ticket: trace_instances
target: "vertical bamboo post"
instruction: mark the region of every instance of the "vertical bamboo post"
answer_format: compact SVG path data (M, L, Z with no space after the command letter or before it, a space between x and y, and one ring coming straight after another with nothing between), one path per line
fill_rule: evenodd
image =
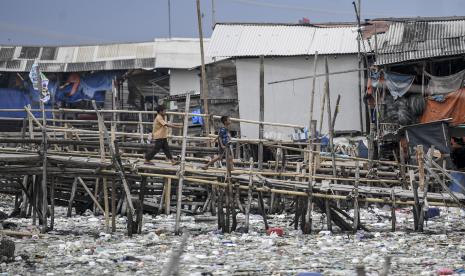
M67 217L71 217L72 215L72 209L74 198L76 193L77 185L77 178L75 178L72 184L72 187L69 202L68 204Z
M171 204L171 178L166 178L165 181L165 190L166 188L165 195L165 214L168 215L170 214Z
M226 170L227 190L227 231L228 233L234 230L237 225L235 208L234 199L233 189L231 181L231 170L232 164L230 164L231 154L230 148L227 144L226 147ZM229 227L229 213L232 217L232 222L231 227Z
M413 170L409 170L409 176L411 188L413 190L413 194L415 203L413 207L414 225L414 229L415 231L418 230L419 209L418 187L418 185L415 180L415 175Z
M41 180L42 200L42 224L41 233L45 233L47 230L47 212L48 208L47 191L47 142L46 126L47 124L45 110L45 105L42 99L43 91L41 75L39 65L36 66L37 82L36 84L39 91L38 91L41 98L40 102L40 106L42 117L42 176Z
M140 142L143 143L144 141L144 130L142 117L142 113L138 113L139 126L140 138Z
M30 139L34 139L34 129L32 116L28 113L27 114L28 121L29 137ZM28 104L27 109L31 109L31 106L29 105Z
M329 144L329 149L330 147L332 165L333 177L336 178L337 176L336 164L335 157L333 141L334 131L332 123L331 106L330 96L329 79L328 57L325 57L325 87L326 101L326 105L328 117L328 122ZM335 185L337 182L335 179L334 181Z
M375 124L371 122L370 125L370 132L368 136L368 158L369 160L368 165L369 169L373 168L374 150L375 146L374 145L375 125Z
M300 200L299 196L296 196L295 199L295 204L294 223L294 229L297 230L299 226L299 218L301 214L300 201ZM299 174L301 173L301 168L302 164L301 162L297 162L296 167L296 173ZM299 177L295 177L296 182L297 181L301 181Z
M331 153L332 169L334 180L334 184L337 184L337 179L336 181L337 173L335 157L333 141L333 137L334 133L332 124L331 105L330 93L329 82L329 76L328 59L329 58L325 57L325 84L324 89L325 87L326 101L326 106L328 118L329 145L330 153ZM325 198L325 205L327 220L327 226L329 231L332 231L331 211L330 208L330 200ZM329 193L329 191L326 192Z
M396 206L395 201L395 196L394 189L392 189L391 192L391 199L392 203L391 208L391 231L394 232L396 231L396 215L395 210Z
M28 182L29 177L30 176L26 175L23 177L22 184L23 188L22 195L22 202L20 214L21 217L26 217L27 215L27 208L29 203L30 205L28 194L29 187Z
M362 133L364 132L363 125L363 118L362 109L363 111L362 102L362 75L363 71L361 70L362 68L362 57L361 53L362 33L360 22L361 16L360 12L361 14L360 0L358 0L356 9L357 23L358 27L357 28L357 42L358 50L357 54L358 62L358 93L359 117L361 134Z
M182 141L181 158L181 163L180 167L178 184L177 197L176 222L175 220L175 234L181 234L180 229L180 222L182 202L182 192L184 179L185 163L186 155L187 137L189 117L190 99L191 94L190 92L186 94L185 112L184 116L183 135Z
M201 97L203 101L204 113L209 115L209 102L208 104L209 97L208 84L207 86L206 74L204 54L204 43L203 39L202 18L200 4L200 0L196 0L196 7L198 24L199 40L200 46L201 68L201 80L202 82ZM206 135L210 134L210 121L211 121L209 117L204 117L206 118L205 127Z
M139 199L139 207L137 215L137 230L138 234L141 234L142 230L143 216L144 196L146 191L145 190L147 182L147 178L146 177L142 177L140 184ZM160 204L161 206L162 204L161 205L162 200L161 199Z
M36 225L37 221L37 193L38 189L37 184L37 176L35 175L33 175L32 180L32 213L33 225Z
M111 200L112 218L112 232L116 232L116 186L115 179L111 179L111 186L112 184L111 191Z
M252 197L252 193L253 177L252 173L253 167L254 162L252 156L249 160L250 165L249 168L249 180L248 187L247 200L247 204L245 210L245 227L247 232L249 232L249 222L250 212Z
M259 206L263 217L265 228L265 230L268 230L269 227L268 224L265 209L262 193L263 192L258 192Z
M100 181L98 177L97 177L95 181L94 196L97 200L99 197L99 181ZM93 210L94 216L97 216L98 214L98 210L94 202L93 206Z
M50 224L50 229L53 230L54 228L54 222L55 218L54 214L55 208L55 189L56 177L52 177L51 179L50 194L51 213Z
M262 141L264 137L264 127L263 123L264 119L264 103L265 99L264 90L264 56L262 55L259 59L260 64L259 81L259 119L260 122L259 127L259 139L260 141L258 147L258 169L260 172L263 168L263 143Z
M108 234L110 232L109 225L109 209L107 180L106 177L103 177L102 182L103 182L104 202L104 208L105 226L105 230ZM102 163L105 162L105 150L104 133L104 129L103 131L104 125L100 123L98 124L99 130L99 144L100 160ZM98 188L97 184L96 186L96 190ZM112 126L114 124L112 121ZM113 127L112 127L112 131L113 131ZM113 137L113 132L112 134Z
M321 106L320 116L319 125L318 133L319 132L321 135L322 131L323 124L324 118L324 114L326 102L326 94L324 90L322 97Z
M424 226L425 212L426 212L428 207L427 198L428 190L429 186L430 176L431 175L427 174L425 179L424 182L422 199L419 217L419 231L423 231ZM428 165L427 163L428 168L431 168L432 166L434 150L434 146L432 145L429 150L428 153ZM421 149L420 151L420 155L423 160L424 157L421 153ZM422 159L423 168L419 168L424 170L424 162Z
M425 177L424 158L424 152L423 145L418 145L416 149L417 149L416 153L416 157L419 169L419 189L421 192L424 191L425 183Z
M116 127L117 115L115 111L116 110L118 110L118 106L116 102L117 95L118 93L116 83L117 82L115 78L112 82L112 102L113 110L112 115L111 130L111 143L115 143L114 142L116 138L115 131L116 133Z
M360 216L359 209L359 200L358 202L359 194L359 187L358 189L360 178L360 170L359 161L357 158L355 161L355 174L354 193L354 214L353 229L356 233L359 227Z
M314 149L313 144L313 140L316 136L316 123L313 119L314 107L314 102L316 83L317 60L318 56L318 51L316 51L314 57L313 70L312 89L310 101L309 131L308 136L308 148L309 152L308 165L308 171L309 175L308 182L307 210L305 216L304 234L310 234L312 230L312 216L313 194L313 176L314 156L313 151Z
M400 168L400 173L402 184L403 189L407 189L408 185L407 186L406 175L405 156L405 154L402 142L399 142L399 150Z

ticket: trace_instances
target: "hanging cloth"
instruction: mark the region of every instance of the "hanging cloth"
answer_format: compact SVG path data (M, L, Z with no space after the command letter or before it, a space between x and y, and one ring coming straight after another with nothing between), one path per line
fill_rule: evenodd
M430 80L427 89L427 93L431 95L438 94L445 94L456 91L462 87L465 77L465 69L459 72L448 76L437 77L439 76L434 76L425 71L424 70L424 74L430 78Z
M398 98L403 96L410 88L414 80L415 76L411 75L407 75L391 72L384 71L384 76L385 82L387 87L394 99L395 100Z

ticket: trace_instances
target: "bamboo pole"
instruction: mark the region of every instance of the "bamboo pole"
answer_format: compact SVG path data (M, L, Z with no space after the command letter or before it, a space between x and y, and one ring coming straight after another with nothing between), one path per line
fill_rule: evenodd
M247 192L247 204L245 210L245 226L247 233L249 230L249 220L251 204L252 199L253 177L252 173L250 173L249 176L249 180ZM249 160L250 164L249 171L252 172L253 168L253 159L252 156Z
M359 182L360 170L359 166L359 162L357 159L356 164L356 171L354 187L354 214L353 229L355 233L358 230L359 226L360 217L359 208L359 186L358 188Z
M315 92L316 84L316 78L312 78L312 89L310 103L309 133L308 136L308 148L309 152L308 165L308 171L309 175L308 182L307 212L306 211L305 217L304 234L310 234L312 230L312 225L313 189L313 177L314 157L313 152L314 148L313 145L313 141L316 136L316 122L313 121L314 103ZM314 75L316 75L317 67L318 51L316 51L314 56L314 60L313 69Z
M327 98L326 103L328 118L328 122L329 144L329 148L331 155L331 159L333 168L333 175L335 179L337 177L335 156L334 147L333 141L334 131L332 123L331 110L330 92L329 83L329 76L328 59L329 58L325 57L325 71L326 75L325 84L325 93ZM336 185L336 180L334 182Z
M204 55L204 43L203 38L202 21L202 17L200 7L200 0L196 0L196 7L198 24L199 40L200 46L201 68L201 84L202 89L201 91L201 95L203 102L203 106L205 114L209 114L209 105L208 101L209 99L209 95L208 86L206 78L206 73ZM210 130L209 117L206 117L205 128L206 133L209 134ZM187 117L188 112L186 112L185 115ZM186 100L187 102L187 95Z
M185 116L184 119L183 131L183 135L181 155L181 163L179 171L179 177L177 195L176 221L175 222L175 233L179 235L180 233L181 235L180 228L181 209L182 205L182 193L184 178L185 168L186 154L187 138L186 140L188 129L188 116ZM185 111L186 115L189 111L190 105L190 93L188 93L186 97L185 107Z
M104 208L105 226L105 231L110 234L109 221L109 207L108 194L108 190L107 179L104 177L102 180L104 196ZM103 128L105 127L104 124L99 123L98 125L99 131L99 141L100 147L99 146L100 157L100 161L104 163L106 159L105 154L104 132ZM97 193L98 186L96 183L96 191ZM112 138L113 136L113 126L112 128Z
M265 98L264 91L264 56L260 56L259 61L260 61L259 78L259 119L262 123L264 120L264 100L265 102L264 96ZM258 170L262 170L263 168L263 143L259 141L258 147ZM263 140L264 136L264 125L260 123L259 128L259 140Z

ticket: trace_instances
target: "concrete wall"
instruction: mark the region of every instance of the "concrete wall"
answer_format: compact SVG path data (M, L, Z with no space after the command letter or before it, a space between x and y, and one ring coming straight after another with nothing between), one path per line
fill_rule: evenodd
M183 94L190 91L195 91L196 95L200 93L200 78L197 70L175 69L170 69L170 95L174 95Z
M269 82L311 75L313 74L313 57L285 57L265 58L265 121L303 125L308 126L309 122L310 98L312 83L312 79L306 79L275 84L268 84ZM336 121L335 130L360 130L358 90L358 72L330 76L331 109L334 114L337 95L341 94L339 114ZM259 58L243 58L236 60L238 94L240 118L258 120L259 116ZM328 56L329 71L333 72L354 69L358 66L356 55L338 55L336 56ZM265 137L271 139L289 140L294 130L289 128L273 127L266 126L265 131ZM321 110L321 103L324 90L324 77L318 77L316 87L314 107L314 119L319 121ZM258 138L258 125L241 123L241 137L252 138ZM324 73L324 56L318 56L317 74ZM325 115L322 132L326 134L328 125L325 110Z

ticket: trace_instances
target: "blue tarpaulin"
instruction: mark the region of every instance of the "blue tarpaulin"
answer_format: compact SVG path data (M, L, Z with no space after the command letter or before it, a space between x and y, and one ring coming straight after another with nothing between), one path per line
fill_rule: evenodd
M0 98L2 99L0 102L0 109L24 109L24 107L30 104L32 109L39 109L40 107L39 99L37 91L33 92L32 88L28 91L10 88L0 88ZM0 117L17 118L26 118L26 111L19 111L17 112L1 112ZM34 116L38 117L42 117L41 112L33 112ZM50 101L44 105L46 109L51 107ZM46 112L46 117L51 118L52 116L51 112Z
M457 172L452 172L450 173L453 179L453 181L449 186L449 187L451 190L451 191L465 194L465 173Z
M79 85L76 92L72 95L70 95L72 88L72 84L68 85L61 89L57 89L55 95L55 102L71 103L75 103L84 100L94 100L101 103L105 101L105 92L112 89L112 80L120 74L116 72L99 72L80 77Z
M203 118L200 116L193 116L192 119L192 124L197 125L203 125ZM199 109L195 109L190 112L196 114L201 114L201 110Z

